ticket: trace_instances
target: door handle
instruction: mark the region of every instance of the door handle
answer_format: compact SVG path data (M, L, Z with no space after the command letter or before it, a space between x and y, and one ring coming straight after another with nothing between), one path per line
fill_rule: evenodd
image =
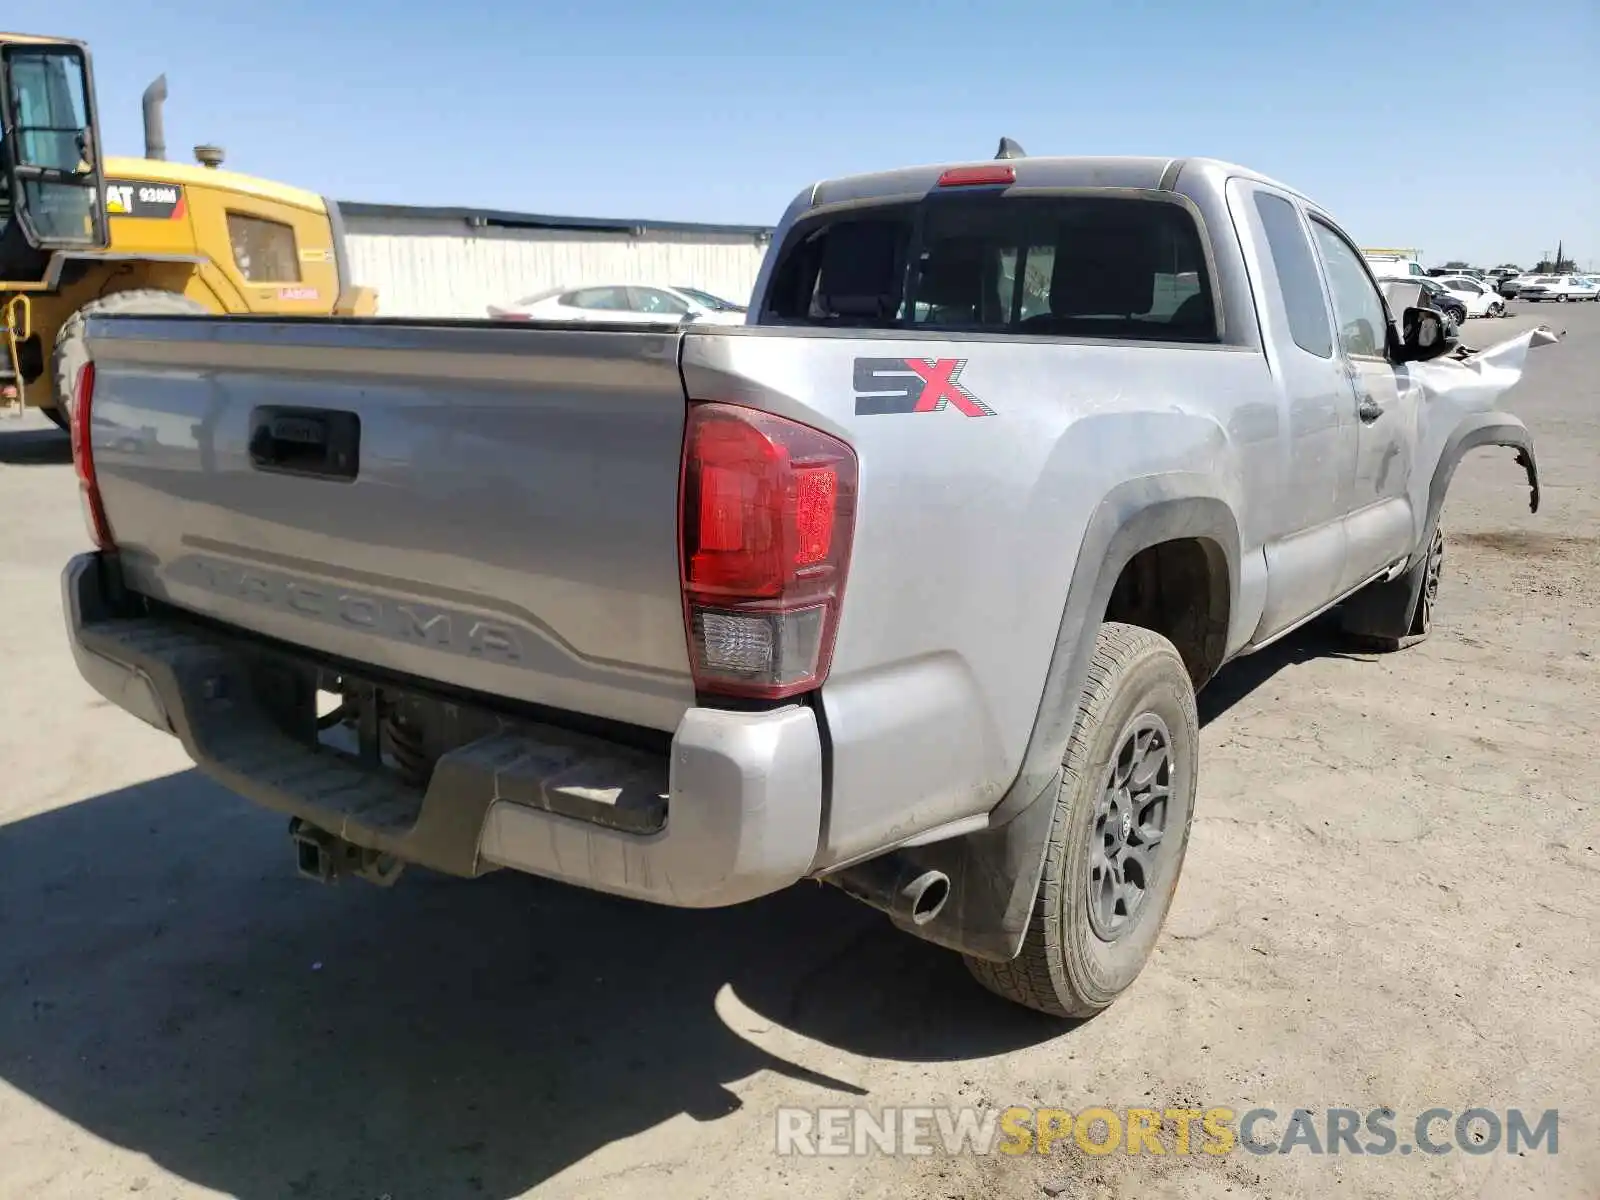
M1365 422L1375 421L1384 413L1384 409L1372 396L1363 394L1359 399L1358 414L1361 420Z

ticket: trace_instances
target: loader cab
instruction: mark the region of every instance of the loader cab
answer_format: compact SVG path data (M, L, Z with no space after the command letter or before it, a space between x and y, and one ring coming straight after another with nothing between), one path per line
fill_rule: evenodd
M89 57L85 47L71 41L0 41L0 286L38 284L42 279L53 250L94 251L110 244L104 205L104 185Z

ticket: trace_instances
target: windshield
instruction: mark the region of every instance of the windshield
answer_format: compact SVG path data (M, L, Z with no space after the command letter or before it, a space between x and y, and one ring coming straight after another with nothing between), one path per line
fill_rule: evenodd
M11 48L5 56L10 71L15 135L11 150L18 164L76 173L90 168L86 158L88 124L85 71L82 57L75 51L59 49Z
M745 307L696 288L673 285L675 290L705 307L716 311L739 312L746 311Z

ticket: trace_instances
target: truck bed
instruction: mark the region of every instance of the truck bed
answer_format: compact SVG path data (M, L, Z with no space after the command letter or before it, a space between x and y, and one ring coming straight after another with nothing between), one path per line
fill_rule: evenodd
M678 579L676 505L685 405L676 333L601 328L493 327L478 323L364 322L155 318L106 321L93 330L96 466L129 588L179 608L339 658L445 684L660 730L672 730L693 700ZM301 442L307 408L350 415L328 425L353 461L331 467L311 462Z

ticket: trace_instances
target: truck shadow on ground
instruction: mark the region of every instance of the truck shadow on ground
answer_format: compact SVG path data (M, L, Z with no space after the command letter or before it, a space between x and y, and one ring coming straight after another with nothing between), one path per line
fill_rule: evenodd
M410 873L390 892L355 882L324 888L295 877L283 821L254 809L189 770L0 827L0 1078L83 1128L192 1182L248 1200L289 1197L515 1197L600 1148L680 1114L710 1122L741 1106L730 1086L766 1068L793 1078L793 1103L846 1103L867 1089L805 1066L818 1041L864 1055L928 1062L998 1053L1061 1036L1064 1025L1006 1005L973 985L957 957L894 932L883 918L827 888L808 886L732 910L697 912L660 909L508 874L469 883ZM728 987L759 1019L754 1033L718 1015L718 994ZM777 1036L790 1048L788 1058L760 1048Z
M1228 663L1197 696L1197 709L1202 728L1217 719L1284 670L1303 663L1326 658L1369 659L1372 653L1357 649L1341 630L1339 612L1335 610L1319 617L1294 633L1256 652Z
M807 886L731 910L696 912L654 908L506 873L470 883L411 873L389 892L354 882L323 888L295 877L285 825L188 770L0 827L0 1078L83 1128L192 1182L247 1200L288 1197L515 1197L606 1145L680 1115L711 1122L740 1108L733 1085L765 1069L789 1077L793 1104L838 1104L869 1093L847 1068L824 1072L803 1060L834 1059L816 1045L907 1062L952 1061L1045 1044L1071 1027L1005 1004L976 987L954 955L894 932L883 918L827 888ZM1232 666L1202 698L1207 720L1286 666L1330 649L1322 626ZM729 988L743 1006L730 1021L718 1009Z
M3 425L6 418L0 414L0 465L31 466L56 466L70 464L72 460L71 442L67 434L57 429L24 429L6 430Z

